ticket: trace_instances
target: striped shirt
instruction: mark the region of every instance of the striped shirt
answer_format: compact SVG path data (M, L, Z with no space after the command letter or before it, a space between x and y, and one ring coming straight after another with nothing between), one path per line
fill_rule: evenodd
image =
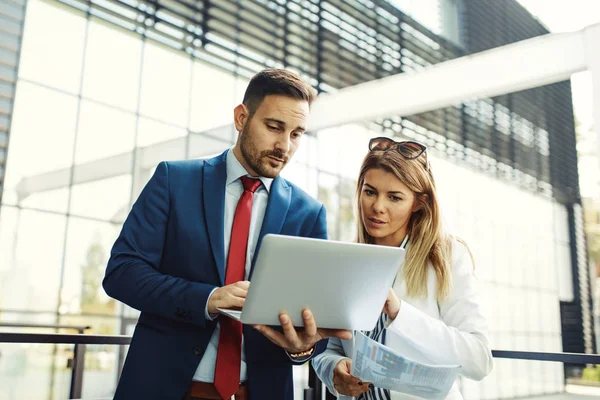
M375 341L384 345L386 344L386 332L385 328L388 317L386 314L382 313L373 331L363 332L366 336ZM389 390L375 387L374 388L358 396L356 400L391 400L391 395ZM408 234L399 246L400 247L405 249L408 242Z

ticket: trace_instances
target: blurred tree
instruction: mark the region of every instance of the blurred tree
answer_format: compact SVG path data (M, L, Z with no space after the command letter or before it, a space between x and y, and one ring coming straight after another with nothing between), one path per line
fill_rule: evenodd
M82 267L82 281L81 304L81 313L88 313L114 314L115 306L115 302L112 298L108 302L100 296L101 284L103 277L106 263L105 252L104 248L102 244L100 235L96 235L93 241L90 245L87 252L86 262Z

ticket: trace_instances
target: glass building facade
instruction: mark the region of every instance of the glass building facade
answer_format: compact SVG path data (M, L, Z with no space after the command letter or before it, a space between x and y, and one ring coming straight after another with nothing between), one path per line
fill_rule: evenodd
M29 0L14 67L15 90L9 94L11 116L6 119L6 165L0 212L0 322L89 325L94 334L132 334L139 312L108 298L100 286L110 249L130 208L157 165L161 161L213 156L232 146L238 136L230 122L251 75L266 66L286 67L299 72L321 92L334 92L339 88L401 72L417 71L429 65L506 43L479 40L476 22L488 15L472 1L250 1ZM590 346L584 339L586 283L580 265L585 258L576 164L569 164L575 151L569 83L561 83L527 92L466 103L428 113L341 126L305 135L297 155L282 174L327 205L330 239L350 241L355 238L354 194L358 170L370 138L383 135L416 139L427 143L448 229L465 239L474 253L493 348L502 349L561 352L566 347L562 313L575 312L579 326L570 342L576 348ZM72 355L72 345L0 345L0 398L67 398L70 376L67 361ZM495 399L558 392L564 389L564 370L561 364L498 359L493 373L482 382L462 381L462 391L467 399ZM88 346L84 377L84 398L112 396L126 349L110 346ZM306 383L307 371L305 366L295 369L298 393ZM551 112L563 102L570 107L560 115ZM530 16L533 36L543 33ZM487 13L513 12L505 9Z

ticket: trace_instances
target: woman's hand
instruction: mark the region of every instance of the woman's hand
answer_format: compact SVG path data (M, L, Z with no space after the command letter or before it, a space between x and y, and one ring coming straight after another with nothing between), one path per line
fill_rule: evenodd
M382 312L388 315L389 320L393 320L396 318L400 308L401 302L395 293L393 289L390 289L389 293L383 308Z
M335 388L339 394L343 395L356 397L362 393L367 392L372 385L368 383L364 382L350 374L352 364L352 360L348 358L341 359L334 369L333 383Z

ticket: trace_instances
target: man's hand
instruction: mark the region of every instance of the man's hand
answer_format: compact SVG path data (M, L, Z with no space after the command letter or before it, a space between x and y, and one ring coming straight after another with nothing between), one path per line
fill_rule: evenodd
M370 384L362 381L350 374L352 364L352 360L348 358L341 359L333 370L333 384L338 393L342 395L355 397L369 390Z
M249 281L241 281L216 289L212 294L209 299L207 308L209 313L214 314L218 313L217 308L233 308L240 309L243 307L250 283Z
M265 325L254 325L255 328L270 340L290 353L298 353L306 351L312 348L320 340L331 337L335 337L348 340L352 338L352 333L347 330L325 329L318 329L312 313L306 308L302 313L304 328L296 331L288 315L282 312L279 317L281 325L283 329L283 333L277 331Z
M388 315L389 320L394 320L397 316L400 308L401 302L395 293L393 289L390 289L389 293L383 308L382 312Z

